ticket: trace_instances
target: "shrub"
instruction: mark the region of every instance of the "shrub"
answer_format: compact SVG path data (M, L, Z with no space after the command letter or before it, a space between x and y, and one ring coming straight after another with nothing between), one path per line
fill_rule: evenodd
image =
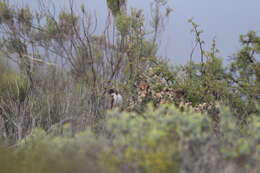
M26 93L28 86L28 84L26 80L21 76L15 72L13 71L11 71L1 65L3 67L0 67L3 71L0 75L0 98L3 99L11 99L15 101L17 100L22 101L25 99Z
M205 115L197 113L187 109L181 112L173 106L169 105L165 105L155 109L151 106L142 114L132 113L134 112L122 113L115 111L109 113L104 124L103 134L97 134L90 129L88 129L71 137L70 132L71 126L67 125L63 127L63 136L58 136L40 129L34 129L31 135L18 142L16 147L7 149L3 147L0 150L0 172L21 173L37 173L46 172L55 173L88 172L151 172L153 173L162 172L168 173L189 172L197 173L206 172L218 173L227 171L232 172L247 172L254 169L254 164L259 162L259 146L258 142L260 138L258 134L260 120L258 116L254 116L250 125L241 129L234 119L228 109L222 107L221 118L222 116L221 131L223 135L217 138L212 135L211 124L210 119Z

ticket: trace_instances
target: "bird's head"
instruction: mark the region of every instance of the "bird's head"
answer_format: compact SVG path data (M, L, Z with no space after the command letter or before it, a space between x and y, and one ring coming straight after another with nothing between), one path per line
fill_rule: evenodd
M109 96L110 95L118 94L118 92L114 89L109 89L108 92Z

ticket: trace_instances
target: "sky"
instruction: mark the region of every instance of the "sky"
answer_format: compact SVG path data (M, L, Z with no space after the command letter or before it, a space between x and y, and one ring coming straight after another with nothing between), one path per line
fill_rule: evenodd
M241 46L239 42L239 36L242 34L246 34L248 31L253 30L260 34L260 0L184 0L169 0L169 6L174 9L165 26L165 32L160 37L159 43L160 43L159 55L168 59L174 64L184 64L188 61L194 42L194 37L190 31L192 28L190 23L188 23L188 19L192 18L198 24L203 31L202 38L205 42L204 46L207 51L209 49L213 38L215 38L217 43L217 47L220 51L219 56L227 62L228 58L238 51ZM108 12L106 6L106 0L74 0L76 5L85 4L88 10L97 14L99 21L99 28L102 29ZM128 0L128 7L134 7L143 9L147 20L150 16L150 5L153 0ZM9 0L11 3L28 4L34 8L37 8L37 0ZM68 0L54 0L58 7L62 8L68 4ZM199 51L195 51L193 59L199 61Z

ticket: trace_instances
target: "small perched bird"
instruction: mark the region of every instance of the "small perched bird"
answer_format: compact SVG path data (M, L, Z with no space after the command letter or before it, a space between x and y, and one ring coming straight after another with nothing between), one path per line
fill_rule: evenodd
M121 106L123 102L123 97L114 89L110 89L108 92L112 99L111 102L111 109L117 107Z

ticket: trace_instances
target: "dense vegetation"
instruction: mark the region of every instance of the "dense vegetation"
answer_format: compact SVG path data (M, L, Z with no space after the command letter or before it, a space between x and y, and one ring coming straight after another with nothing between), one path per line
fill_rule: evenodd
M156 173L173 172L193 173L209 172L220 173L259 172L259 140L260 120L259 116L253 115L249 127L242 129L237 126L236 121L231 112L226 108L221 108L222 112L219 114L222 118L220 126L221 132L223 136L217 137L213 134L211 122L210 118L206 115L194 112L191 108L182 112L174 106L165 105L157 109L150 105L142 115L134 113L122 113L115 111L109 113L103 123L104 133L98 134L89 128L79 133L72 137L71 126L68 124L56 129L51 132L47 132L38 128L34 129L32 133L12 147L0 149L0 167L1 172L7 172L14 173L19 172L23 173L46 172L55 173L59 172L63 173L80 172L152 172Z
M136 9L127 10L126 0L106 0L111 15L101 35L96 32L96 19L83 5L76 10L71 1L70 8L56 11L42 1L39 10L34 11L28 7L23 7L0 0L0 44L0 172L21 173L48 172L52 173L93 172L132 172L215 173L245 173L243 172L256 173L260 171L260 137L258 133L260 129L260 38L254 30L240 36L241 48L235 53L228 64L223 65L222 60L219 56L216 41L212 41L211 50L204 50L204 42L201 37L202 32L198 24L190 20L196 43L191 53L189 62L185 65L174 65L158 56L157 39L163 29L165 19L170 15L172 9L168 7L166 0L156 0L152 3L150 25L145 29L145 19L142 10ZM116 109L110 110L110 97L107 91L113 87L123 95L124 104ZM199 49L201 62L192 61L194 49Z

